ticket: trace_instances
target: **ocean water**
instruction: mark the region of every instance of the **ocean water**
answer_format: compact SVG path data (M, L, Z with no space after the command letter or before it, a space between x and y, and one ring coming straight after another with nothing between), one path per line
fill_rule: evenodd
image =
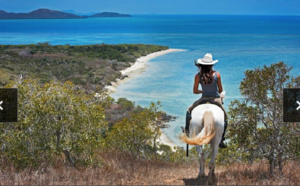
M193 15L147 16L137 15L129 18L92 18L86 19L54 20L0 20L0 44L26 44L44 42L52 44L67 44L76 45L105 43L109 44L132 43L139 43L165 45L171 48L184 49L186 51L170 53L153 59L146 64L147 68L141 72L141 74L130 79L124 84L120 85L117 92L111 95L116 99L125 97L139 105L149 106L151 102L160 101L163 105L162 110L178 118L169 123L170 127L164 130L168 137L178 145L184 146L178 139L180 127L185 125L185 115L187 108L201 95L194 95L192 91L194 76L198 71L193 62L197 58L203 57L204 53L212 53L214 58L220 60L213 68L221 73L223 86L226 92L225 106L227 110L231 101L242 98L239 89L240 83L243 79L246 70L282 61L293 68L291 76L300 76L300 17L282 16L223 16L219 15L213 16Z

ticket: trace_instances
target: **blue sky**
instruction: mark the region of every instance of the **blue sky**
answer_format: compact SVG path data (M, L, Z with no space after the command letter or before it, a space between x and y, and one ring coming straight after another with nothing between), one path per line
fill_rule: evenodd
M0 0L0 10L4 10L10 12L28 12L40 8L47 8L55 10L73 10L79 13L102 12L106 11L123 13L134 14L214 14L249 15L300 15L300 0Z

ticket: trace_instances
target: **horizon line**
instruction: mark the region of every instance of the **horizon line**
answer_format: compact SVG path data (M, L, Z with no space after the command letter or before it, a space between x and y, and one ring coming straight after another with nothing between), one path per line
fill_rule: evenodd
M159 15L167 15L165 16L172 15L194 15L202 15L207 16L211 15L224 16L300 16L300 12L299 14L217 14L211 13L207 14L191 13L152 13L127 13L115 11L99 11L99 13L107 12L114 13L124 14L135 15ZM29 13L36 10L41 9L47 9L56 11L60 11L65 13L69 13L77 15L79 14L80 15L88 14L96 12L97 11L86 12L86 13L75 11L77 10L70 10L76 12L74 13L68 12L67 10L49 9L51 8L40 7L42 8L37 8L29 11L27 12L9 12L3 9L0 9L1 10L10 13Z
M158 13L146 14L137 13L135 14L129 14L132 15L146 15L144 16L148 15L151 16L149 15L156 16L154 15L161 16L159 15L164 16L164 15L166 16L170 16L175 15L173 16L188 15L186 16L193 15L198 15L202 16L200 15L207 16L300 16L300 14L156 14ZM128 14L130 13L125 13Z

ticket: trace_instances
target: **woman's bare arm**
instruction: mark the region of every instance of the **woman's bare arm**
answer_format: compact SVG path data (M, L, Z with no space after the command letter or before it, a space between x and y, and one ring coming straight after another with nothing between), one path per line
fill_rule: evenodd
M215 72L217 73L218 81L217 83L219 92L220 94L223 90L223 87L222 86L220 73Z
M196 94L201 94L202 92L203 91L198 89L199 87L199 82L200 78L198 74L195 75L193 90L193 93Z

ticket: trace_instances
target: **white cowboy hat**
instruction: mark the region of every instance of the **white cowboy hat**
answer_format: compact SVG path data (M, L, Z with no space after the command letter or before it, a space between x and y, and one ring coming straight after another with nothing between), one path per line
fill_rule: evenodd
M213 65L219 61L217 60L213 60L212 55L211 53L206 53L203 58L198 58L200 59L195 60L195 65L201 65L199 64L204 65Z

